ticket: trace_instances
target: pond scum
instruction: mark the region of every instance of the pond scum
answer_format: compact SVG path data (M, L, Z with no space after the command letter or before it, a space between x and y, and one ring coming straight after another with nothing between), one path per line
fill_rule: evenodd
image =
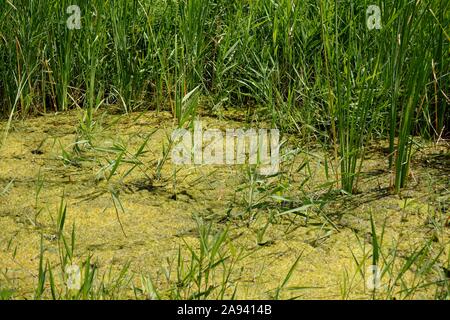
M121 1L9 0L0 2L0 299L450 299L450 130L450 1L441 0L361 0L355 1L303 0L125 0ZM230 151L219 138L230 132L276 132L276 139L262 143L261 134ZM271 149L271 171L263 170L262 154ZM201 143L194 137L198 120L204 130ZM190 161L174 161L174 150L180 150ZM187 132L181 145L174 132Z

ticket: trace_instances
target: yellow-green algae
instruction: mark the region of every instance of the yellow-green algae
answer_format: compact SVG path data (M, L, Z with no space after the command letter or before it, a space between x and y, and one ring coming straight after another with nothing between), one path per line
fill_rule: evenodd
M174 201L173 164L168 160L162 168L160 180L147 181L142 170L134 170L121 185L120 199L126 212L119 212L126 236L123 234L109 190L118 182L114 179L107 181L97 173L105 161L93 151L87 151L85 156L94 160L82 162L79 166L68 165L61 160L62 148L69 152L77 138L78 114L71 112L14 122L6 143L0 151L0 191L13 180L11 187L0 199L0 272L0 289L14 289L16 298L32 298L37 282L41 234L43 235L47 258L57 263L57 252L54 236L54 221L63 194L68 210L66 229L75 224L77 239L77 257L85 256L91 251L100 268L106 270L111 266L117 271L129 261L134 283L139 284L139 275L144 274L156 279L156 286L165 286L160 280L161 269L176 256L178 248L186 243L197 246L197 235L194 215L211 218L219 229L225 226L211 217L225 216L227 204L246 196L236 192L236 186L246 182L243 168L228 166L189 166L176 168L176 190L179 195ZM438 262L445 266L449 255L449 228L444 226L447 216L436 208L430 199L440 197L448 201L448 178L440 176L439 170L412 164L413 177L410 188L405 190L402 198L396 195L377 196L389 187L390 174L386 170L386 157L373 149L364 163L362 179L359 184L360 193L329 205L326 210L335 226L311 223L307 224L297 219L292 229L287 221L269 225L264 237L268 245L258 246L256 232L266 224L267 212L255 215L257 219L249 224L235 222L230 225L230 237L233 247L242 248L251 255L238 263L235 280L238 284L237 297L243 299L265 299L280 284L299 255L300 259L288 286L307 289L282 292L282 298L297 296L305 299L370 298L372 293L364 287L364 281L358 272L354 257L360 259L367 254L366 266L370 265L370 215L373 215L378 232L385 223L384 249L387 253L395 240L401 253L406 256L432 239L433 252L444 251ZM175 126L169 113L148 112L141 114L98 116L98 124L91 137L96 145L111 146L115 143L125 144L129 150L136 151L150 133L154 130L146 147L147 152L141 159L145 173L152 175L167 143L167 136ZM309 149L289 161L300 164L308 158L313 178L302 187L320 196L320 185L326 182L323 153ZM295 198L305 175L303 171L290 174L289 188L284 195ZM241 123L202 117L204 123L213 128L240 127ZM426 287L417 291L412 298L433 298L435 288ZM443 227L437 231L430 229L428 222L432 217ZM131 289L122 293L120 297L132 297ZM414 275L412 271L404 277L414 282ZM442 152L434 145L428 153ZM129 166L117 169L119 174L125 172ZM44 181L36 201L40 181ZM235 204L233 211L244 210Z

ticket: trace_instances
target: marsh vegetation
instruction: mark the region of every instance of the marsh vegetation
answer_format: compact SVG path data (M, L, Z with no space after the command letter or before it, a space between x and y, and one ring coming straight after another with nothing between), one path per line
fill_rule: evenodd
M232 1L228 0L130 0L124 1L0 0L0 250L0 299L244 299L248 298L393 299L448 299L450 295L450 222L449 217L450 189L450 2L443 0L383 0L377 1L277 0ZM280 170L272 175L261 175L257 165L176 165L171 161L172 131L179 129L193 130L195 119L212 129L263 128L281 130Z

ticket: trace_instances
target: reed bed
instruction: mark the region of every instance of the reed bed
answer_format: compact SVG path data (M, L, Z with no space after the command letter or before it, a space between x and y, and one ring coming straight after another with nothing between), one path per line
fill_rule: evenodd
M311 248L343 226L331 204L355 200L361 191L363 163L373 145L384 151L382 175L377 176L378 187L376 197L401 195L411 179L411 160L426 142L434 142L437 150L440 142L450 138L450 2L446 0L84 0L0 0L0 149L7 145L9 133L18 119L76 109L80 111L79 123L74 123L76 140L67 150L60 142L62 164L80 169L85 161L102 165L94 183L105 180L123 236L128 237L119 216L126 212L120 194L126 177L138 170L146 181L145 190L154 191L152 181L163 181L163 169L174 143L168 136L162 145L162 158L147 167L143 160L153 127L135 152L120 143L105 148L94 135L101 131L101 116L150 111L170 111L176 127L187 128L199 115L224 116L231 109L279 130L281 134L306 148L288 150L282 157L284 161L297 152L309 155L295 172L305 172L299 185L291 184L294 162L284 166L286 170L263 178L251 166L245 167L246 176L224 218L216 226L211 216L205 221L195 215L198 244L184 242L158 282L143 273L137 286L127 264L115 276L110 269L107 277L96 268L91 253L83 255L81 288L75 292L67 287L66 267L75 262L77 228L64 230L67 208L63 195L52 227L57 255L56 262L48 259L42 234L34 299L113 299L125 297L160 299L238 299L237 268L248 252L233 247L228 228L215 228L233 219L249 227L261 216L268 219L256 232L257 248L272 245L265 238L269 227L288 218L290 228L298 217L308 226L311 210L326 233L312 241ZM358 278L367 278L364 268L371 259L372 266L383 266L380 276L390 279L384 293L373 292L372 298L413 298L422 288L435 287L434 298L449 299L447 244L439 242L449 225L447 195L434 195L432 185L436 181L430 168L428 217L424 222L435 234L415 248L407 258L400 260L400 240L387 244L385 225L374 222L370 205L370 232L362 235L355 232L363 257L352 256L357 267L354 275L346 272L340 286L342 298L349 298ZM300 259L299 255L279 285L266 293L273 299L282 299L286 291L308 289L287 286ZM312 164L325 171L325 182L310 188ZM448 153L440 152L434 159L447 183ZM29 219L38 232L39 195L44 184L39 174L36 184L36 217ZM177 169L165 179L172 183L170 200L177 201ZM0 198L6 198L15 185L13 179L0 187ZM0 283L0 299L10 299L15 294ZM319 148L322 158L313 163L308 147ZM283 192L293 188L298 191L292 199ZM32 154L38 156L44 140ZM402 210L406 212L408 201L406 196ZM414 280L405 280L411 270ZM382 190L380 184L389 185L389 190Z
M124 113L139 110L171 110L178 119L182 117L182 98L194 91L203 97L203 107L214 114L228 107L250 108L279 128L322 143L333 155L333 168L343 190L351 192L357 189L358 173L367 142L386 138L389 142L389 167L395 171L394 189L398 192L406 184L413 137L419 135L427 139L439 139L448 135L450 9L448 1L441 0L421 1L369 1L281 0L235 1L223 0L93 1L12 0L0 3L0 115L10 120L32 114L67 110L76 107L86 109L83 121L86 128L92 127L92 111L117 105ZM381 11L380 28L371 30L367 24L369 5L377 5ZM81 28L69 29L66 25L71 13L66 9L75 4L81 9ZM188 108L187 115L195 113L195 108Z

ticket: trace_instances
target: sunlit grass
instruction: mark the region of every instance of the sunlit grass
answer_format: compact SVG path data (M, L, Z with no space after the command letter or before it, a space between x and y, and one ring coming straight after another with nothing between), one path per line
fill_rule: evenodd
M339 229L321 209L338 196L357 194L361 191L361 173L369 146L381 142L389 146L383 165L392 177L385 176L391 193L401 194L411 180L411 160L421 148L419 141L438 141L449 137L450 69L450 2L443 0L379 0L375 1L281 0L232 1L228 0L100 0L80 1L81 29L70 29L67 25L69 0L19 0L0 2L0 117L5 119L0 135L0 148L6 147L15 120L31 116L78 109L80 114L76 127L76 139L70 147L61 145L60 160L67 166L79 167L80 163L94 161L85 154L91 152L100 166L95 178L106 183L122 233L127 236L119 217L126 212L120 197L123 180L133 171L139 171L147 180L160 179L173 143L169 138L151 176L139 158L144 155L150 133L137 151L131 153L125 144L118 143L109 148L94 143L96 133L100 131L98 115L103 112L128 114L151 110L171 112L177 128L189 128L200 112L221 117L227 109L235 109L273 127L307 145L321 146L324 157L322 165L327 182L313 190L325 195L323 200L309 195L303 188L311 176L308 160L297 170L307 172L299 187L303 195L300 201L283 197L283 191L289 187L289 176L285 171L268 179L258 176L252 168L245 168L246 182L236 187L242 197L237 200L243 209L235 216L228 212L226 217L252 223L262 209L271 211L266 223L257 233L258 245L264 243L265 231L274 220L292 216L310 219L309 210L316 210L318 220ZM63 268L70 264L75 250L75 226L70 236L64 233L66 207L62 199L55 222L59 260L58 268L48 261L42 248L34 298L77 299L121 297L119 291L125 285L137 297L185 299L235 298L237 284L231 281L235 265L242 257L228 247L227 228L214 233L210 223L197 219L199 246L186 245L166 269L165 287L160 289L148 275L139 275L142 285L130 284L126 265L111 284L106 285L92 265L91 256L85 256L82 288L74 294L59 284L66 282ZM378 236L379 231L371 219L371 257L373 265L382 265L383 276L393 279L383 294L373 294L373 298L413 297L416 291L429 284L427 277L438 273L433 263L443 254L432 252L432 242L423 243L401 264L396 256L397 242L388 248ZM381 28L369 30L366 12L369 5L378 5L381 10ZM274 298L282 298L288 282L299 260L296 260L282 284L271 293ZM347 273L340 291L343 298L348 298L356 277ZM448 277L439 280L437 298L448 298ZM14 179L0 186L0 198L5 198L13 187ZM358 275L366 277L363 267L369 259L367 254L361 262L354 256ZM414 267L419 270L412 284L403 278ZM171 178L173 194L177 195L177 172L174 168ZM0 298L9 299L15 293L0 287ZM36 184L36 208L43 183L39 178ZM222 281L217 281L217 274L223 275Z

